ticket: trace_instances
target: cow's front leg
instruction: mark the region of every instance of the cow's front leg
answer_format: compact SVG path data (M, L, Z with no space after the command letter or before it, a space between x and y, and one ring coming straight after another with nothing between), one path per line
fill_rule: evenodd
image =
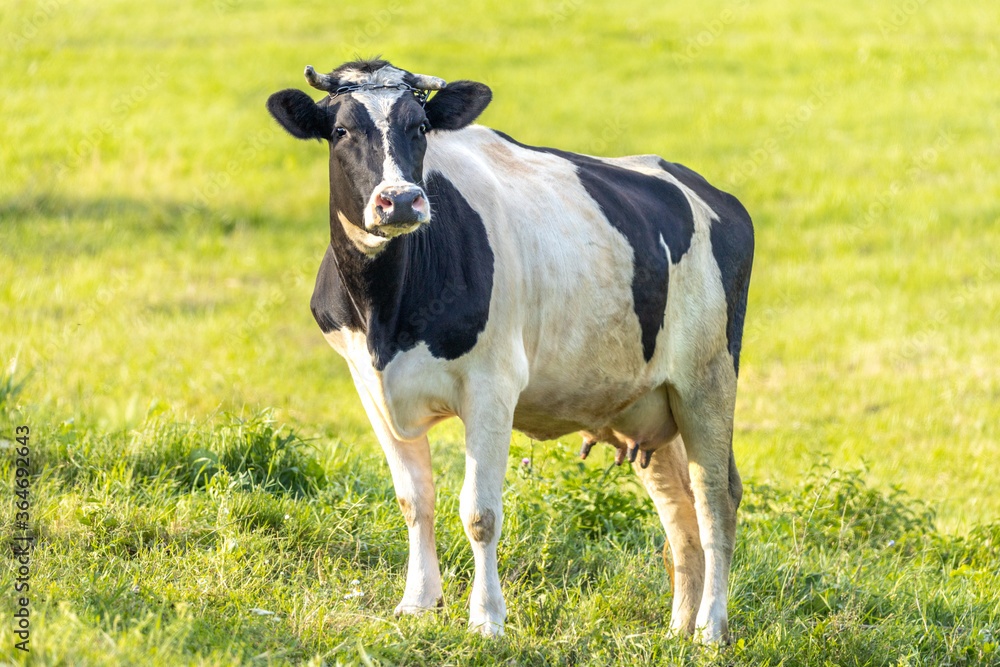
M415 441L401 441L393 436L362 382L356 382L359 394L389 464L397 500L408 528L409 553L405 588L402 600L394 610L397 615L422 613L443 606L443 592L438 559L436 554L434 524L435 493L429 444L426 436Z
M500 537L503 518L502 493L507 463L512 426L513 402L476 397L470 400L463 418L466 428L466 473L460 499L460 514L474 554L475 574L470 599L469 629L488 636L503 635L506 609L500 585L497 560L497 547Z
M426 436L418 441L407 442L395 441L381 442L391 470L397 500L408 528L409 553L405 588L402 600L394 610L397 615L418 614L443 606L443 591L435 543L434 518L435 493L428 440Z

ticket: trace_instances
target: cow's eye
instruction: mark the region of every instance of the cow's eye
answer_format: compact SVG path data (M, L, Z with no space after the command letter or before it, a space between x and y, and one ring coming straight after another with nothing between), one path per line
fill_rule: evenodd
M419 127L419 131L423 134L425 134L429 131L430 127L428 122L426 121L425 121L421 123Z
M342 127L336 127L335 132L336 136L338 137L342 137L346 136L347 132L346 128Z

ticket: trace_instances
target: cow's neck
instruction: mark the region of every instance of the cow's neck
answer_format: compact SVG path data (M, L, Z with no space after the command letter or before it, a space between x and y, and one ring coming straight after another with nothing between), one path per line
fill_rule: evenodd
M331 243L337 262L337 267L358 321L356 325L366 333L374 327L386 327L395 328L393 320L401 299L410 264L409 257L411 251L412 239L405 235L390 242L374 257L370 257L358 250L345 232L336 210L331 206Z
M433 220L422 229L395 238L371 258L358 249L338 215L338 210L331 198L331 249L335 257L338 282L343 290L341 316L345 311L351 315L342 325L365 334L375 368L380 370L398 353L424 342L434 357L453 359L469 351L484 328L489 314L493 280L494 257L482 219L454 186L443 177L432 174L425 182L425 191L436 206Z

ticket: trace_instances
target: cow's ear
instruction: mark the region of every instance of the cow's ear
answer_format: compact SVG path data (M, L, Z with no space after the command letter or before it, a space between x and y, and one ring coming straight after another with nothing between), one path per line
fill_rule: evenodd
M484 84L472 81L461 80L450 83L436 93L425 105L425 113L432 129L453 130L460 129L472 123L492 101L492 93L489 87Z
M271 95L267 102L267 108L274 118L293 136L300 139L329 139L332 132L331 121L326 109L319 107L308 94L296 89L286 89Z

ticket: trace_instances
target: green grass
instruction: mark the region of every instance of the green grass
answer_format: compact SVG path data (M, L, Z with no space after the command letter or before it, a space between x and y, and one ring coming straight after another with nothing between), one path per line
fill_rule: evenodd
M281 5L260 0L189 3L11 2L0 13L0 401L0 439L11 440L19 423L33 428L32 513L42 539L34 557L32 660L40 664L308 662L440 664L718 663L723 664L998 664L1000 535L1000 357L995 330L1000 317L1000 66L992 3L723 1L668 3L492 2L474 11L452 0L425 7L398 2ZM288 86L306 88L300 71L377 53L415 72L487 82L495 96L481 121L529 143L607 155L653 152L688 165L741 198L755 219L757 248L741 371L735 438L737 462L752 486L743 511L731 606L735 645L720 654L663 637L671 602L659 553L663 538L646 500L617 469L606 485L607 451L580 471L572 458L576 440L542 444L514 437L501 562L511 616L506 640L490 644L463 631L472 560L456 512L462 472L461 424L446 423L431 434L439 487L438 530L448 607L432 618L395 620L390 614L402 591L406 540L387 471L343 363L323 341L308 311L309 294L327 239L326 148L286 137L263 111L267 94ZM12 593L0 606L0 661L11 655ZM1 494L12 499L15 461L4 451ZM14 501L0 501L5 535L10 533ZM12 592L14 567L0 569L0 591Z
M992 664L1000 660L996 635L1000 607L1000 522L957 538L934 532L932 511L899 491L883 493L866 486L861 475L818 467L789 490L749 484L731 590L735 645L721 652L666 638L662 629L669 612L669 579L661 561L662 530L628 470L614 466L608 456L588 466L576 461L574 447L516 445L504 501L506 520L500 563L511 611L505 640L493 642L464 632L473 562L457 512L460 478L455 470L441 476L439 488L438 544L447 604L441 613L425 618L393 619L391 607L402 592L407 539L385 466L377 456L338 442L328 447L305 441L264 414L182 425L153 416L129 431L101 433L62 423L37 433L33 461L34 525L41 544L34 554L34 663L227 664L231 662L359 664L367 659L388 664L645 664L662 662L728 664ZM14 642L6 618L0 634L5 649ZM10 462L5 462L4 479L14 478Z

